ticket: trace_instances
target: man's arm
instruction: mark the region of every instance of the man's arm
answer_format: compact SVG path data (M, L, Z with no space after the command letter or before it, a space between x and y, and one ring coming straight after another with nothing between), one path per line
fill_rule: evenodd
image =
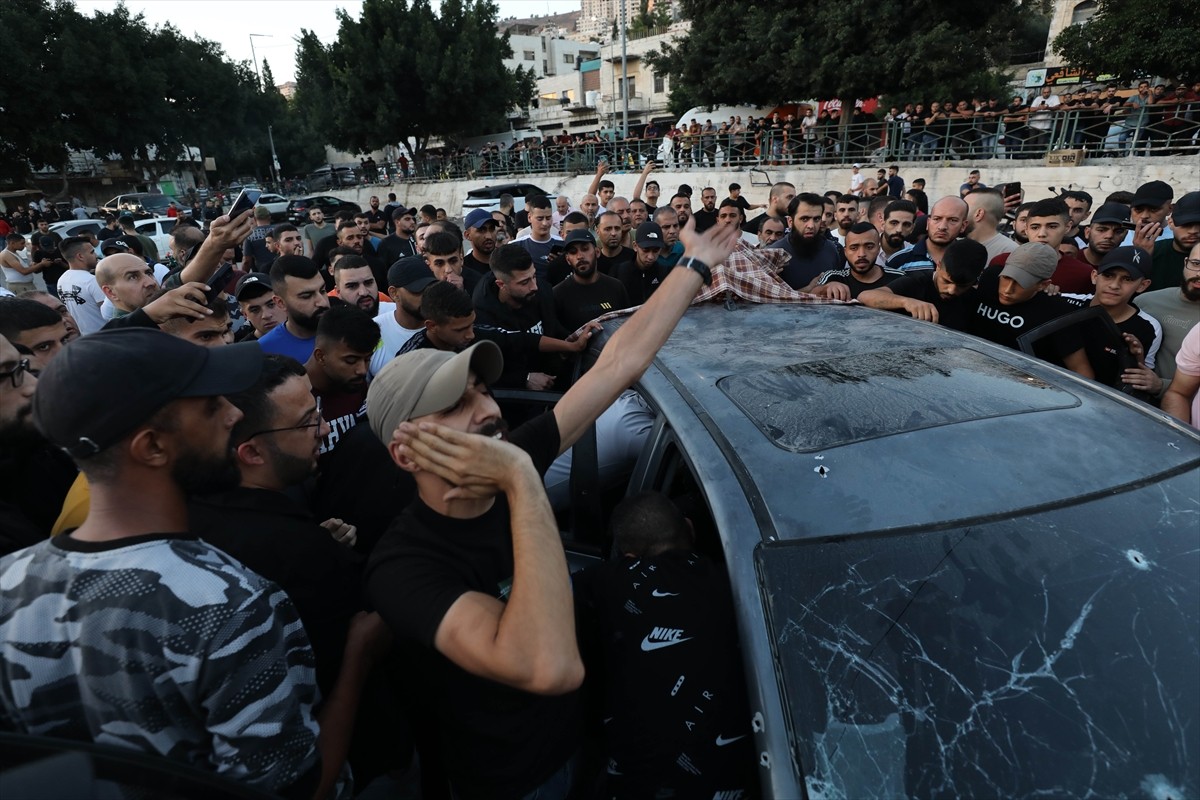
M1191 375L1177 369L1174 377L1163 396L1161 403L1161 410L1184 423L1195 425L1199 421L1191 419L1191 405L1200 387L1200 375Z
M194 257L190 259L180 272L180 280L182 284L194 282L206 283L218 269L225 250L242 242L250 233L253 227L253 220L247 211L234 220L230 220L226 215L212 221L209 234Z
M570 448L606 408L646 370L702 286L702 279L694 270L675 268L649 299L609 340L596 364L566 393L553 410L560 433L560 454ZM694 216L681 232L685 258L692 257L712 268L726 259L740 237L738 226L715 226L702 234L696 234Z
M24 266L18 258L12 255L10 251L5 250L0 253L0 263L8 268L13 269L23 275L30 275L35 273L41 271L43 262L38 262L27 267Z
M630 198L630 202L637 199L641 199L641 195L648 175L654 169L655 163L653 159L648 159L646 164L640 174L632 194Z
M889 287L882 287L878 289L867 290L859 294L857 300L868 307L885 310L903 310L915 318L936 323L938 322L938 314L937 309L933 304L896 294Z
M1066 368L1084 377L1094 380L1095 374L1083 348L1077 350L1063 357L1063 363Z
M424 470L429 470L454 485L446 499L487 496L503 491L509 503L514 561L512 588L507 604L482 592L467 591L456 599L441 620L434 637L434 646L455 664L473 674L532 693L552 695L574 691L583 681L584 669L576 642L570 577L557 526L540 477L526 452L506 442L427 423L404 423L398 430L401 452Z
M597 165L594 177L585 194L596 195L598 191L599 185L603 175L608 172L609 166L607 161L600 161Z

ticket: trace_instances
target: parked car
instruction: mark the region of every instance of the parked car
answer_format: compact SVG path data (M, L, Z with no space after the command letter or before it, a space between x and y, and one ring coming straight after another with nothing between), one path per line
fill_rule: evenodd
M500 207L500 198L502 194L510 194L514 200L514 214L524 209L525 205L525 198L530 195L545 195L553 202L556 196L531 183L505 183L496 185L490 185L477 189L469 190L462 207L462 216L463 220L473 209L482 208L489 211L498 211Z
M150 219L139 221L135 224L135 229L138 233L148 237L155 243L161 261L169 253L170 235L178 218L170 217L157 217Z
M49 231L56 234L64 239L74 236L82 235L87 232L98 234L99 230L104 228L103 220L89 219L87 220L69 220L50 223L48 227ZM26 240L30 239L33 234L26 234Z
M74 208L71 202L60 201L53 204L59 216L60 221L72 220L75 219L73 215ZM93 219L102 216L97 207L82 205L81 207L84 211L89 219Z
M289 201L281 195L272 193L263 193L255 205L265 207L270 211L272 220L281 220L286 217L289 205Z
M885 797L1186 796L1200 781L1192 734L1200 725L1200 433L1119 392L1013 350L901 315L853 306L738 305L691 308L636 387L658 415L626 490L656 490L693 501L697 548L725 563L731 582L749 691L762 796L776 798ZM567 538L571 563L610 545ZM610 320L589 357L622 325Z
M348 167L338 167L326 166L318 169L309 174L307 180L308 190L329 189L359 185L352 169Z
M101 207L99 212L117 215L130 212L137 220L152 217L165 216L168 207L173 206L179 212L185 212L190 209L172 196L163 194L145 193L134 193L115 196Z
M308 223L308 212L310 208L315 207L321 208L327 218L343 210L358 212L362 210L359 204L328 195L310 195L290 201L286 208L286 218L294 224L300 225Z

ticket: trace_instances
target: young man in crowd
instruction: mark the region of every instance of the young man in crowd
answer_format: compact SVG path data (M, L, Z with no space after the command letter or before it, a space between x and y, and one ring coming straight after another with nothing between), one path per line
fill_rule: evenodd
M1176 370L1175 358L1185 337L1200 321L1200 242L1193 246L1183 266L1183 278L1181 286L1146 292L1136 297L1136 305L1159 321L1163 331L1162 343L1156 360L1155 371L1164 382L1164 389L1171 382Z
M937 323L958 330L966 330L975 299L974 294L980 276L987 264L986 249L978 243L968 239L955 241L947 247L940 261L934 269L912 270L885 286L861 292L857 299L863 304L873 308L906 312L916 319Z
M634 250L624 244L626 239L623 222L619 215L613 212L607 212L599 217L596 222L596 235L599 242L599 251L597 257L597 268L603 275L612 276L618 266L634 259ZM638 227L646 221L644 219L638 223Z
M379 289L374 272L368 262L362 256L351 254L338 257L333 267L334 289L330 295L339 299L342 303L356 307L363 311L371 318L390 311L390 303L385 304L381 302Z
M43 304L23 296L0 298L0 334L29 358L31 368L36 374L45 369L53 359L60 354L71 338L65 323L59 314Z
M1005 215L1004 198L999 190L987 188L974 189L964 197L967 204L967 222L965 233L967 237L984 245L987 250L989 263L1002 254L1014 251L1019 245L998 230L999 226Z
M1081 259L1094 269L1098 267L1105 255L1118 246L1131 226L1129 207L1123 204L1114 202L1105 202L1094 214L1086 232L1087 236L1086 246L1081 250Z
M561 254L562 240L552 234L552 207L549 199L541 195L534 195L526 198L526 207L529 217L530 232L514 240L512 245L525 250L531 258L539 279L549 280L552 260L557 261Z
M781 249L792 256L779 277L794 289L803 290L813 284L816 278L823 273L838 268L840 260L836 243L825 237L821 229L824 205L822 197L811 193L796 194L788 208L788 217L791 229L787 235L772 245L771 249Z
M885 286L904 275L901 271L879 266L880 234L870 222L857 222L847 231L843 250L845 265L842 269L829 271L820 275L812 286L806 290L819 296L840 300L855 299L864 291Z
M1060 257L1050 281L1064 292L1073 293L1090 293L1092 266L1070 255L1058 252L1065 238L1070 224L1068 210L1062 199L1050 198L1034 203L1029 207L1025 225L1027 238L1030 243L1043 243L1055 250ZM988 263L992 266L1004 266L1012 253L1002 253Z
M378 253L383 263L389 267L402 257L419 255L415 238L416 226L416 214L415 209L409 209L398 205L391 213L391 220L394 229L393 233L385 237L380 244Z
M286 321L263 336L258 342L265 352L287 355L301 363L306 362L311 355L315 342L316 329L320 316L329 309L329 298L325 291L325 281L313 260L301 256L279 257L273 264L270 275L271 284L276 294L282 301L287 313Z
M332 307L318 322L315 347L312 355L304 365L313 394L320 403L321 414L330 429L320 443L320 454L331 452L349 430L362 420L366 412L365 401L370 360L380 341L380 328L373 318L359 308L348 306Z
M567 331L576 331L588 322L603 314L630 306L628 294L621 281L598 270L599 251L591 234L588 230L571 231L565 240L565 260L572 273L569 277L555 286L553 290L557 316ZM601 222L612 217L611 212L606 212L601 218Z
M398 260L389 270L388 293L396 306L391 313L381 314L374 319L381 331L380 343L373 353L369 367L370 375L375 375L392 359L409 339L424 327L420 309L422 292L437 280L421 256L408 256Z
M469 271L477 274L481 277L490 273L490 258L497 245L496 234L499 224L489 212L483 209L473 209L464 220L464 237L471 245L471 250L464 259L464 275Z
M943 258L947 248L965 232L967 224L968 205L962 198L951 196L940 198L934 205L926 218L926 237L909 250L889 259L888 266L905 272L916 269L933 269Z
M860 212L859 205L859 199L856 195L846 194L838 197L835 203L835 227L832 232L838 244L844 246L847 231L859 221Z
M1153 248L1153 265L1150 288L1154 290L1179 286L1183 281L1183 263L1192 249L1200 240L1200 191L1194 191L1182 196L1174 205L1167 222L1173 237L1157 241Z
M640 305L648 300L668 274L668 269L662 266L660 258L666 246L665 235L660 226L653 222L646 222L635 231L634 258L617 266L614 276L624 287L630 305ZM673 214L670 209L662 210Z
M259 339L286 320L286 311L282 302L271 288L270 277L267 273L251 272L239 279L235 287L234 295L239 305L243 316L249 324L243 327L239 341Z

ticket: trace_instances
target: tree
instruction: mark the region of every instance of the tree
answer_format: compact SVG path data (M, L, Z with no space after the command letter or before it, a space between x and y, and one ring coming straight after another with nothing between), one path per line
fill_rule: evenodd
M953 4L934 0L846 0L836 3L802 0L786 4L731 3L726 0L681 0L682 15L693 22L686 36L646 58L655 69L670 74L672 89L671 106L676 113L701 104L745 104L768 105L811 98L860 98L919 91L929 97L970 95L995 86L998 67L1009 63L1015 21L1039 8L1019 0L961 0Z
M444 0L437 15L426 0L365 0L359 20L340 10L338 40L326 47L312 32L303 31L297 49L297 105L316 130L323 131L330 144L351 152L367 152L401 141L414 140L418 152L424 150L431 136L453 141L462 136L506 128L505 110L528 101L536 89L530 72L508 69L501 62L512 55L507 34L496 36L497 6L489 0Z
M1155 75L1193 80L1200 75L1200 52L1195 43L1200 40L1200 17L1194 2L1185 0L1099 0L1096 13L1090 20L1069 26L1054 39L1053 48L1070 65L1094 74L1113 74L1121 82L1130 82Z

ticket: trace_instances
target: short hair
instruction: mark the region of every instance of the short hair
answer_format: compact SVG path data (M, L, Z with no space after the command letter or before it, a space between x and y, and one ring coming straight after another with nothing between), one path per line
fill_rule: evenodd
M1087 204L1089 210L1093 204L1093 198L1088 192L1081 190L1069 190L1061 192L1059 196L1061 200L1073 199Z
M906 191L913 198L912 201L920 213L927 214L929 209L928 195L923 190L911 188Z
M562 223L575 225L580 224L589 225L589 220L586 214L578 211L572 211L562 218ZM611 213L616 215L616 212L605 212L605 214Z
M187 228L201 229L200 223L194 219L187 217L177 218L177 220L172 231Z
M838 190L828 190L822 194L823 196L836 204L837 200L843 193Z
M615 185L612 180L605 179L600 181L597 187L601 190L606 189L613 189L615 192Z
M520 244L505 244L495 249L490 258L491 271L497 276L507 280L512 278L516 272L525 270L533 267L533 261L531 256Z
M284 233L291 232L299 232L297 227L290 223L282 223L273 227L268 235L272 240L278 241Z
M353 305L340 305L331 307L319 317L316 333L316 345L321 346L343 341L352 350L358 353L372 353L381 339L380 327L368 313Z
M512 206L514 202L514 198L512 194L506 193L502 193L499 198L499 206L502 207L508 206Z
M285 286L286 278L295 278L309 280L320 275L317 264L311 259L298 255L288 255L276 258L271 265L270 274L271 284L277 294Z
M773 184L770 190L769 195L772 199L783 195L786 189L790 189L794 191L796 187L792 183L783 181Z
M1064 201L1059 198L1047 198L1033 203L1029 209L1028 216L1032 218L1037 217L1041 218L1048 217L1069 217L1069 211Z
M334 266L334 270L335 274L344 270L351 269L369 268L370 265L366 258L361 255L355 253L348 248L335 248L335 250L344 250L350 252L341 253L341 258L337 260ZM334 254L331 252L331 261Z
M463 232L456 224L447 219L443 220L436 220L431 223L427 223L428 227L438 230L444 231L453 235L456 240L463 240ZM432 236L432 233L427 234Z
M870 200L868 207L868 218L873 218L876 214L884 212L891 203L893 199L885 195L877 195Z
M869 221L858 221L847 231L847 235L852 234L861 235L869 232L874 233L878 238L879 232Z
M823 208L825 200L822 196L811 192L802 192L793 197L788 206L787 213L789 217L794 217L800 205L805 204Z
M653 218L655 222L658 222L660 218L670 215L678 216L678 212L669 205L666 205L657 207L654 213Z
M670 203L673 204L675 199L680 198L686 199L690 206L691 196L680 192L676 192L670 199Z
M857 204L860 199L857 195L847 194L844 193L837 196L835 203L839 205L846 204Z
M266 354L264 358L261 372L256 382L248 388L226 396L227 400L241 411L243 416L234 426L231 432L231 441L238 444L244 443L254 432L272 428L276 411L274 404L269 401L268 395L291 378L307 375L302 364L289 356L277 354Z
M422 317L437 324L443 324L452 319L458 319L470 316L475 311L471 296L465 291L446 281L439 281L429 286L422 294L420 308Z
M187 226L182 228L177 226L172 229L171 237L179 248L189 250L194 249L204 241L206 237L202 230L196 227Z
M229 319L229 308L226 300L214 296L211 301L207 300L199 304L213 312L203 319L210 321L215 320L217 321ZM159 328L174 335L183 330L186 326L194 324L197 320L191 317L172 317L159 324ZM163 296L170 290L164 287L152 296L149 302L153 302Z
M423 204L419 210L421 214L429 216L436 216L436 208L431 204Z
M720 203L718 204L718 208L733 207L741 208L739 203L732 198L727 197L727 198L722 199Z
M70 261L81 251L94 249L88 240L80 236L74 236L64 239L59 245L59 251L65 260ZM23 236L19 234L10 234L10 237L14 235L23 240Z
M639 203L648 209L648 205L644 199L640 198L635 198L629 201L629 207L631 208L635 203Z
M904 200L894 200L886 206L884 213L885 220L894 213L910 213L916 216L917 212L917 208L915 204L910 201Z
M7 242L14 242L18 241L23 242L25 241L24 236L14 230L7 234L6 239Z
M1130 191L1122 191L1115 191L1106 197L1105 202L1113 202L1120 203L1127 206L1131 205L1135 195Z
M424 242L424 248L427 253L434 255L450 255L460 252L462 248L462 238L444 230L438 230L427 235Z
M899 173L899 165L897 164L891 164L893 165L889 165L889 169L898 171Z
M534 209L547 210L551 209L551 202L547 196L539 194L528 195L525 201L526 209Z
M0 335L11 340L28 330L56 325L64 321L58 312L36 301L22 297L0 297Z
M1005 202L1002 194L998 189L986 188L973 191L968 195L976 198L979 205L995 223L1005 216Z
M353 218L350 219L338 219L336 226L336 232L340 234L344 230L354 229L358 231L358 227Z
M690 548L692 543L691 529L684 514L664 494L654 491L645 491L627 498L617 505L612 514L610 528L614 542L619 551L640 558L651 556L670 550Z

